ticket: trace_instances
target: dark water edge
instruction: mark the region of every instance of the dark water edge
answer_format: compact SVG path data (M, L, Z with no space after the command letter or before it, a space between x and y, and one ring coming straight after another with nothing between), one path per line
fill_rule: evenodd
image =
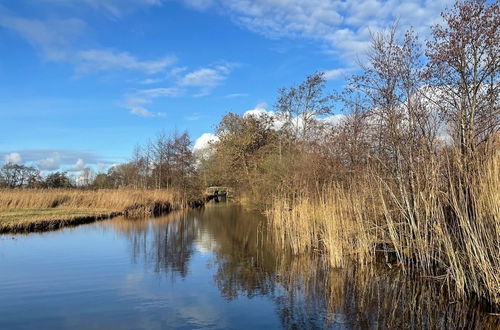
M500 317L489 314L487 308L472 301L456 301L443 283L411 278L396 270L329 269L319 256L290 257L278 250L267 237L264 218L259 214L248 212L235 205L212 205L204 209L173 213L161 218L139 220L115 219L47 233L0 236L0 329L151 329L172 328L185 329L202 328L213 329L276 328L299 329L327 328L338 329L500 329Z

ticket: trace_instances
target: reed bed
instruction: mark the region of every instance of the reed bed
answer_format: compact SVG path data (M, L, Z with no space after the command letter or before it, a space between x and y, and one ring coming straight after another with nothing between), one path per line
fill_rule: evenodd
M391 267L398 267L405 271L419 274L425 277L442 280L460 296L475 295L495 306L500 304L500 157L496 156L477 164L477 170L470 190L462 186L460 180L455 180L451 168L444 183L438 166L428 168L409 185L396 182L389 182L376 178L362 185L343 187L336 185L328 186L319 193L319 197L314 198L306 194L282 195L276 198L268 214L270 225L274 228L276 241L296 255L317 250L326 255L331 267L345 267L347 263L371 264L376 260L383 260Z
M370 198L364 195L369 190L346 190L337 185L333 185L323 189L318 199L305 194L298 195L291 199L285 198L276 198L271 209L268 213L274 230L273 234L281 246L289 248L295 254L318 251L325 251L332 267L344 267L350 259L355 259L363 264L370 263L374 256L374 247L372 243L376 242L376 231L370 230L377 225L372 221L373 205L366 205Z
M186 204L179 193L169 190L99 190L55 189L6 189L0 191L0 232L41 231L59 228L63 226L90 222L119 215L124 215L130 217L139 217L155 215L168 212L181 207Z

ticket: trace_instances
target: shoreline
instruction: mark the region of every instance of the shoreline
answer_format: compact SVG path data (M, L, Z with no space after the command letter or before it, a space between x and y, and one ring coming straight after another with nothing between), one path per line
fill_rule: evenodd
M204 199L186 201L177 193L173 191L143 190L115 190L83 191L69 190L0 190L0 234L11 234L52 231L65 227L75 226L109 219L119 216L130 218L139 218L159 216L179 209L203 207Z
M100 221L107 220L123 215L123 212L114 212L107 214L99 214L95 215L79 216L72 218L51 219L45 220L39 220L28 222L9 225L0 225L0 235L37 233L57 230L66 227L75 227L79 225L92 223Z

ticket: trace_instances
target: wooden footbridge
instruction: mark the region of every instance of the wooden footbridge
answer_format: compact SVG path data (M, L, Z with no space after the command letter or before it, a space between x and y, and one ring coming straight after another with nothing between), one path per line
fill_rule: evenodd
M205 192L205 196L207 201L213 200L216 202L225 201L229 198L233 198L233 192L231 188L230 187L218 186L214 186L206 188Z

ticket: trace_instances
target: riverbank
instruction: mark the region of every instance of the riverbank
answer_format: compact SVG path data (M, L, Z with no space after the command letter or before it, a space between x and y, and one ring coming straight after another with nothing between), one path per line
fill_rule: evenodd
M88 190L66 189L25 189L11 190L0 190L0 233L35 232L53 230L68 226L73 226L111 218L120 215L128 217L143 217L163 214L186 206L190 204L183 200L180 194L171 190Z

